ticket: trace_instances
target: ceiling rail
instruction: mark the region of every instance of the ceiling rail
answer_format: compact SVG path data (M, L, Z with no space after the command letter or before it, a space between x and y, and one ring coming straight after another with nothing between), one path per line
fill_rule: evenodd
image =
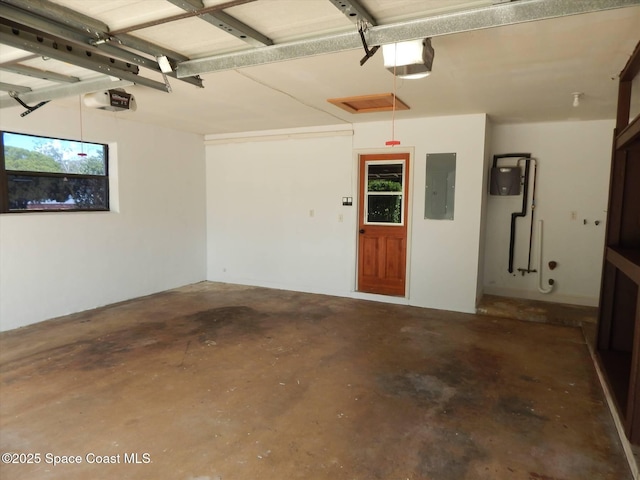
M166 84L147 78L138 75L139 67L82 49L72 45L65 44L62 39L45 38L31 32L22 30L17 27L0 24L0 43L75 65L103 74L115 77L162 91L168 91Z
M640 5L640 0L591 0L569 1L547 0L520 0L464 11L450 13L387 25L372 26L368 29L367 40L369 45L380 45L496 27L579 14ZM361 48L361 39L356 31L334 34L255 49L213 56L180 62L177 67L177 77L194 75L290 60L317 55L346 51Z
M30 0L26 2L22 0L0 0L0 5L7 4L26 11L31 14L51 20L83 33L92 39L91 44L112 41L155 57L162 55L176 61L186 61L190 59L179 53L124 33L119 35L115 41L107 24L69 8L46 0Z
M251 45L258 47L273 45L274 42L269 38L261 33L230 15L221 10L224 8L230 8L228 4L217 5L218 10L210 11L204 7L202 0L166 0L171 3L189 12L193 13L203 20L231 35Z
M2 2L0 6L0 17L49 35L82 45L86 49L101 51L105 54L151 70L155 72L161 71L155 58L148 58L143 54L152 55L144 50L152 51L152 47L147 44L137 45L143 41L135 40L136 45L140 47L139 53L119 47L117 42L112 42L105 40L96 40L96 36L89 31L92 27L81 29L75 27L75 22L60 23L57 19L43 17L33 9L27 10ZM179 79L199 87L203 87L201 79L196 76L190 76ZM175 72L169 72L169 76L177 78ZM189 58L176 54L182 61ZM157 52L164 51L158 47Z

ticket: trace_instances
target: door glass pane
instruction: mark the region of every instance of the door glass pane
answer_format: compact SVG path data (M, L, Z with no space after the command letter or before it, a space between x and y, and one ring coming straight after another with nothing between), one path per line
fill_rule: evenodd
M366 223L403 224L403 199L404 163L401 161L383 162L380 161L368 162L366 167L367 175L367 181L366 204L367 211L366 218Z
M403 180L403 166L401 163L389 164L383 164L377 163L368 165L368 177L367 190L370 192L402 192Z
M402 224L402 194L384 195L368 194L367 215L367 223L387 223Z

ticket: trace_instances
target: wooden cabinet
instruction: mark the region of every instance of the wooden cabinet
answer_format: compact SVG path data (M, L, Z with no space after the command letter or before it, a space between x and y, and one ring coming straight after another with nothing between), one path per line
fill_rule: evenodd
M620 75L616 127L614 132L606 239L599 312L597 343L597 357L611 390L626 434L632 443L640 445L640 117L631 104L633 81L640 69L640 42ZM634 99L640 92L633 92Z

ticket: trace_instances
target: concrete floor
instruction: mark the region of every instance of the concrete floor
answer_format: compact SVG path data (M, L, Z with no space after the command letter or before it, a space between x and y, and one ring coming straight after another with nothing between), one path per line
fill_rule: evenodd
M484 295L476 309L477 313L497 317L577 327L581 328L592 349L596 350L597 319L598 313L597 307L565 304L527 299L514 298L491 295Z
M484 315L471 315L294 292L202 282L195 285L0 334L0 452L40 453L40 464L0 464L0 479L61 479L284 480L294 479L397 480L626 480L632 478L580 328L520 321ZM53 456L78 456L81 463L52 465Z
M478 313L495 316L536 322L579 327L591 326L596 327L598 308L594 307L545 302L527 299L511 298L492 295L484 295L477 308Z

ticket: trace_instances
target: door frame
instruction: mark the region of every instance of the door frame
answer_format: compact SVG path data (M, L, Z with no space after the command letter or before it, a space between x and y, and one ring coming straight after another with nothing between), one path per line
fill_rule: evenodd
M353 149L353 167L352 182L354 194L354 206L355 210L353 227L354 253L352 271L352 290L356 298L382 300L388 303L399 303L406 304L409 298L411 274L412 240L413 210L413 199L415 172L414 167L415 147L388 147L386 148L374 148ZM405 296L401 297L362 292L358 291L358 269L359 253L358 249L359 231L360 187L360 156L367 155L394 154L409 154L409 177L406 184L407 192L407 200L406 225L407 229Z

